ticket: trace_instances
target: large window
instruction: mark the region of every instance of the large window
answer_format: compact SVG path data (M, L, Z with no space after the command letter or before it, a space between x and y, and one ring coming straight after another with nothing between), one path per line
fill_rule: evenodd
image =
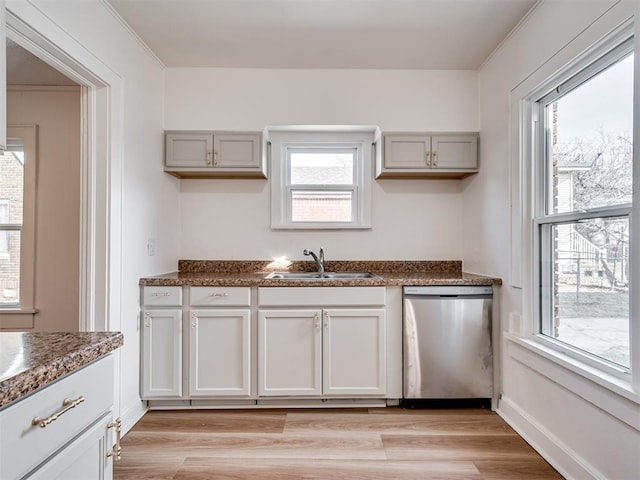
M319 132L276 132L270 135L272 144L271 170L272 206L272 228L311 229L370 228L371 146L373 137L371 133Z
M628 369L630 365L629 264L630 239L629 216L631 211L633 172L632 166L633 126L633 64L632 38L574 67L574 74L548 89L548 93L535 104L534 113L540 126L538 140L535 234L538 247L537 280L540 333L563 347L564 351L577 353Z

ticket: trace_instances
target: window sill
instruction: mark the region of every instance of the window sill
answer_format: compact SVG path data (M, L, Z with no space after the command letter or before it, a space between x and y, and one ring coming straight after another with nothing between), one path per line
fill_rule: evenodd
M633 389L630 374L622 378L602 371L597 368L547 346L534 338L524 338L505 332L504 336L508 343L507 350L510 357L554 382L562 386L587 401L595 405L636 429L640 431L640 418L637 414L640 403L640 393Z
M16 307L12 308L5 307L0 309L0 329L9 329L13 330L18 329L29 329L34 327L34 316L40 311L35 308Z

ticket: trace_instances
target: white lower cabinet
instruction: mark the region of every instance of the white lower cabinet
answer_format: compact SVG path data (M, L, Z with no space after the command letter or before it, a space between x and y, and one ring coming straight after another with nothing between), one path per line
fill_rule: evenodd
M384 309L327 309L316 309L260 310L258 315L259 325L258 362L259 396L383 396L386 392L386 329Z
M119 421L112 421L114 365L112 355L107 356L59 380L0 411L0 479L40 479L44 480L61 479L67 480L112 479L113 459L119 454ZM116 446L111 448L115 439Z
M31 480L86 480L90 479L101 480L111 479L113 475L113 464L108 443L109 436L107 427L111 422L111 414L108 414L86 432L69 445L63 452L55 457L32 475L27 478Z
M317 396L322 394L322 342L321 309L297 310L260 310L258 314L258 379L259 383L258 395L263 396Z
M154 309L152 310L144 310L142 316L143 329L142 372L142 394L143 398L181 397L182 393L182 311L178 309Z
M251 392L250 374L251 358L250 325L251 311L247 309L225 309L191 310L190 315L189 358L189 393L190 397L207 396L249 396Z
M383 396L386 392L386 318L384 309L324 309L323 347L323 395L370 395Z

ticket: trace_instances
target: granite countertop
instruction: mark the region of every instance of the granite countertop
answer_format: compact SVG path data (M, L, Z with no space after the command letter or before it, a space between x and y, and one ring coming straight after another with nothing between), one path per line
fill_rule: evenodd
M380 278L361 279L299 280L265 279L268 274L275 271L309 272L315 270L315 264L311 262L291 262L285 266L266 261L215 261L179 260L179 271L140 279L139 284L145 286L258 286L262 287L295 286L395 286L412 285L416 286L433 285L502 285L502 280L498 278L462 272L462 262L457 261L326 261L325 270L337 272L344 271L376 273Z
M73 372L116 349L123 345L123 335L119 332L58 332L54 333L40 332L2 332L0 336L0 409Z

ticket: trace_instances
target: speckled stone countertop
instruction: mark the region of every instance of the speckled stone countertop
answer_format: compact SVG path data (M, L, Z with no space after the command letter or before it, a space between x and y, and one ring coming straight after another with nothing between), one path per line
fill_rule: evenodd
M339 272L373 272L380 278L315 280L268 279L264 278L273 271L304 272L315 271L315 262L297 261L284 265L266 261L218 261L180 260L177 272L140 279L139 284L145 286L259 286L263 287L286 286L394 286L413 285L417 286L430 285L502 285L502 280L498 278L466 273L462 271L462 262L458 261L327 261L325 265L326 271Z
M123 335L119 332L62 332L58 333L36 332L0 332L0 410L12 403L107 354L123 345Z

